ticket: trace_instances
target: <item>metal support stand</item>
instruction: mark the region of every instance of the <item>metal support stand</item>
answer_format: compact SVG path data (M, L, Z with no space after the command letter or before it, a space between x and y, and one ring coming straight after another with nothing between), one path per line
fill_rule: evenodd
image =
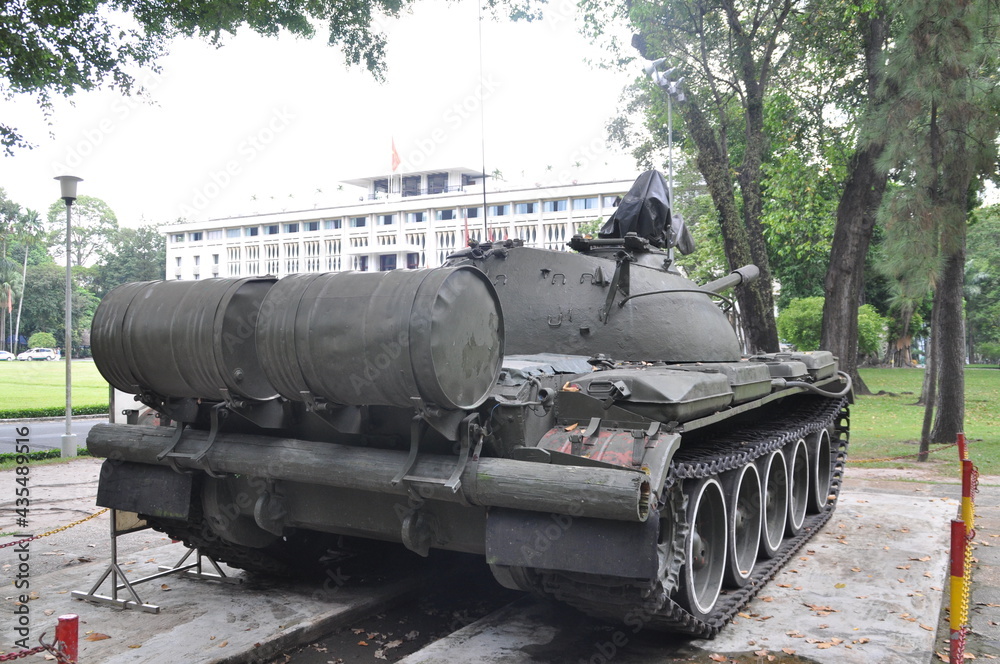
M112 508L110 529L111 539L111 563L88 592L72 591L72 597L94 603L113 606L123 609L138 609L144 612L158 614L160 610L160 606L143 602L135 588L139 584L173 574L180 574L199 579L221 581L231 583L241 583L242 579L227 576L214 560L196 549L188 548L179 561L171 566L158 566L158 572L132 581L128 579L118 563L117 548L117 538L121 535L147 529L149 526L132 513L123 513ZM98 590L109 576L111 577L111 596L98 594ZM132 522L119 526L119 519L124 514L132 515ZM207 560L214 572L204 570L202 558ZM118 597L121 590L127 590L131 599ZM192 554L195 554L195 562L187 562Z

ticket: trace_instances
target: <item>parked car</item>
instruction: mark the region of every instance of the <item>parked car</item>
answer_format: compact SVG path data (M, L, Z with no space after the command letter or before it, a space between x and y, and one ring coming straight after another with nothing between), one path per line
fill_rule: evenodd
M11 361L15 359L15 355L11 352L5 351L0 350L0 361Z
M59 356L53 349L47 348L34 348L23 352L17 356L17 360L56 360Z

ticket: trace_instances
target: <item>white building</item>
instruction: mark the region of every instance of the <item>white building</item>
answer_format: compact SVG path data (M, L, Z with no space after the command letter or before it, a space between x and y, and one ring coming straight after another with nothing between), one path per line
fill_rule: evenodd
M440 266L448 255L466 245L468 239L482 241L519 238L528 246L566 250L566 243L583 223L610 216L615 206L633 183L629 180L483 191L483 173L462 167L446 171L427 171L392 177L380 176L345 181L368 190L357 203L317 209L254 215L167 226L167 279L184 279L273 275L280 277L294 273L354 270L369 271Z

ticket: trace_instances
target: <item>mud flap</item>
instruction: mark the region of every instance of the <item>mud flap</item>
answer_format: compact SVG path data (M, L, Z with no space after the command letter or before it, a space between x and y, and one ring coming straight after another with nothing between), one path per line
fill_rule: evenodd
M177 473L167 467L106 459L102 465L96 503L98 506L170 519L187 520L191 512L194 483L194 475Z
M654 579L658 573L657 542L660 520L652 518L643 523L638 523L496 508L492 508L488 513L485 542L487 563L494 565L565 571L641 579Z

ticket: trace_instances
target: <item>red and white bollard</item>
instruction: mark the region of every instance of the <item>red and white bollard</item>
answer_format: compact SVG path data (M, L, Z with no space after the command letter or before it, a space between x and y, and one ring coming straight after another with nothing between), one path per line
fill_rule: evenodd
M68 658L72 662L77 662L78 658L78 642L79 638L78 629L79 618L77 614L66 614L58 617L55 639L56 645Z

